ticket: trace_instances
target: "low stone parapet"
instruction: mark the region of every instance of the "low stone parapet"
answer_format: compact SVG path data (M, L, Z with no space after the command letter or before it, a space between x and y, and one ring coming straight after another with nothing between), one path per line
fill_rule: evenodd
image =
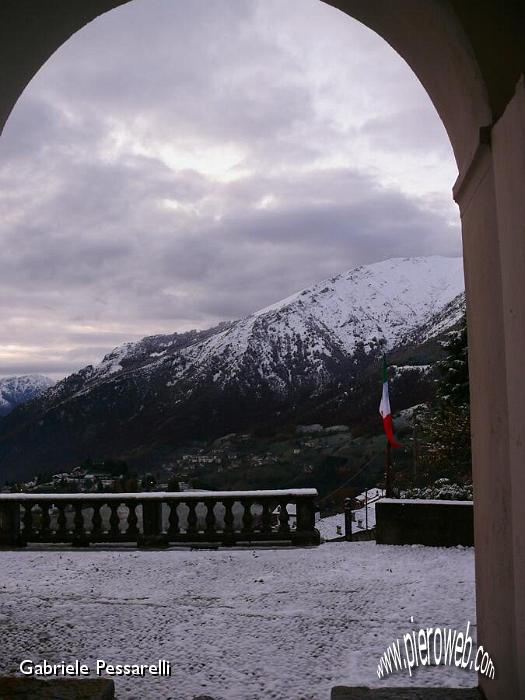
M22 546L29 543L69 544L79 546L86 546L92 543L136 543L140 546L153 547L167 546L172 543L217 543L225 545L261 542L287 542L297 545L319 544L320 536L315 527L315 501L318 495L316 489L290 489L284 490L240 491L206 491L100 494L0 494L0 546Z
M431 546L474 546L473 509L473 501L382 499L376 503L376 544L406 545L411 544L421 544Z

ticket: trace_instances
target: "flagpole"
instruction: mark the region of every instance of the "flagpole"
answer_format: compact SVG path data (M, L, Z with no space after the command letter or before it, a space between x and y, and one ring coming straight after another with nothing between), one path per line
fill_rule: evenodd
M391 453L392 445L395 447L400 447L395 438L393 431L392 417L389 398L388 385L388 379L386 357L387 356L383 355L383 391L379 411L383 419L384 428L387 437L386 448L385 471L385 494L387 498L393 498L392 458Z
M385 494L386 498L393 498L392 481L392 470L391 447L390 443L387 439L386 446L386 452L385 475Z
M368 486L366 487L365 496L365 529L368 530Z

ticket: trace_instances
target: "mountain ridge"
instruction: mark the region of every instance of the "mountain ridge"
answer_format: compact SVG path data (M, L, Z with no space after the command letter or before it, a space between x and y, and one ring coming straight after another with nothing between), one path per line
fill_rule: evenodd
M37 374L30 374L26 375L21 375L4 377L0 378L0 417L6 415L19 405L38 397L55 384L55 381L45 375Z
M399 352L401 348L422 346L454 326L464 309L462 259L433 256L394 259L354 268L305 289L237 321L225 322L207 330L146 337L136 343L125 343L107 354L99 365L88 366L61 381L40 398L22 406L0 421L0 475L19 473L28 462L39 463L43 468L65 466L88 456L103 455L138 460L169 452L186 439L211 439L236 430L252 430L315 414L316 406L330 405L338 392L349 390L373 369L374 363L383 352Z

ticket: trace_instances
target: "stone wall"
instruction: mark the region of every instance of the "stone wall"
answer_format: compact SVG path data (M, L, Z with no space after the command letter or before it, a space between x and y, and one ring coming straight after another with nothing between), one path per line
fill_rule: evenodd
M391 544L395 545L420 544L431 546L455 546L459 545L474 546L473 509L473 503L468 501L410 500L384 499L376 503L376 544Z

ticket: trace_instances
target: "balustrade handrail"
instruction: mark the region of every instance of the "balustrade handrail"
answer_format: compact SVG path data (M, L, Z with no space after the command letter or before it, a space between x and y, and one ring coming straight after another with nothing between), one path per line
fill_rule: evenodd
M78 500L162 500L167 498L185 500L191 499L214 498L218 500L225 498L248 498L252 499L261 498L304 497L318 497L317 489L309 488L302 489L261 490L243 491L217 491L199 490L170 492L170 491L119 493L107 492L93 492L71 493L62 492L52 493L0 493L0 501L47 500L65 500L69 501Z
M66 543L83 546L93 543L136 543L140 546L167 546L172 542L216 542L229 545L241 542L286 541L296 544L319 544L319 533L315 528L315 500L318 494L316 489L278 489L280 490L151 492L125 493L22 493L0 494L0 546L23 546L28 543ZM288 510L290 505L296 507L292 512Z

